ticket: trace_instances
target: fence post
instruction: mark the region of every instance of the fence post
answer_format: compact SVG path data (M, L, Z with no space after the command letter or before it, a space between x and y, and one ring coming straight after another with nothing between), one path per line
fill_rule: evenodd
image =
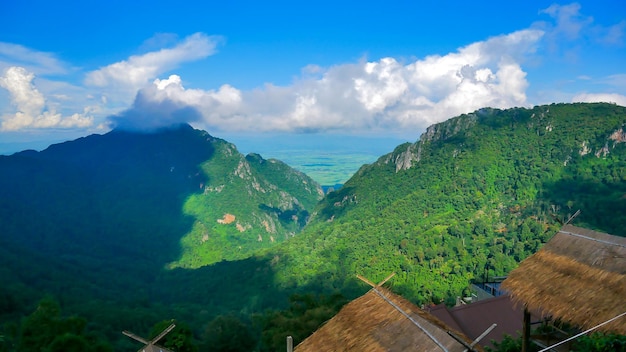
M293 352L293 340L292 336L287 336L286 341L287 348L287 352Z
M530 350L530 337L531 319L531 315L527 307L524 307L523 319L522 342L522 352L529 352Z

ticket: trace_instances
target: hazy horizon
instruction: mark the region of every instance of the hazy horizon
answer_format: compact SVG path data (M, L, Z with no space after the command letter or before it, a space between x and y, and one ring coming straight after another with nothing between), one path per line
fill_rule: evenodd
M147 129L185 121L208 131L231 133L287 134L407 136L416 141L421 131L432 124L485 107L502 108L523 107L562 102L612 102L626 106L626 5L623 1L537 2L481 2L451 1L445 4L425 2L361 2L357 4L321 1L312 6L292 2L260 3L256 2L220 3L193 2L178 6L159 1L125 3L122 12L117 3L78 3L65 0L46 2L30 0L5 3L0 14L0 147L41 148L45 141L59 141L108 131L113 125Z
M412 141L408 138L403 138L392 136L325 134L276 134L224 133L207 131L213 136L234 144L242 154L257 153L265 159L277 159L306 174L325 187L345 183L362 165L374 162L381 156L391 152L397 146L406 142L415 142L417 138ZM41 151L53 144L74 140L81 136L69 137L65 139L52 141L44 140L37 143L12 143L0 142L0 155L9 155L29 149Z

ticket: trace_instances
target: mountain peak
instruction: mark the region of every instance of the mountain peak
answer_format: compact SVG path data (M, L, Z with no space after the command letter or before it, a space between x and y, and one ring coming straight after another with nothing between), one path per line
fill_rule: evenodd
M151 128L140 128L121 126L114 128L110 133L120 133L143 134L154 134L171 132L180 131L193 131L194 129L190 124L186 123L175 123L170 125Z
M413 167L422 160L429 151L447 145L451 151L451 157L455 158L458 154L468 149L468 145L478 143L477 138L484 138L494 133L513 135L528 133L539 140L557 138L561 131L575 131L580 134L586 131L599 130L603 128L602 119L595 122L596 126L585 126L585 116L596 116L606 113L610 115L616 114L623 108L607 103L594 103L586 104L578 103L576 104L556 104L537 106L530 108L513 108L504 110L492 108L483 108L471 113L461 115L439 123L429 126L417 142L400 145L391 153L380 158L379 162L395 165L396 172ZM619 126L601 141L593 139L591 134L582 141L582 145L569 145L570 149L590 148L591 143L598 155L606 155L610 150L604 145L618 143L626 139L626 132Z

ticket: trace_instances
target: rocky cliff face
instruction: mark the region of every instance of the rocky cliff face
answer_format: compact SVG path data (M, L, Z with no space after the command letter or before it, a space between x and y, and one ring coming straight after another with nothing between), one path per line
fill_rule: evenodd
M400 146L381 161L384 163L391 163L395 165L396 172L408 169L421 160L422 154L422 147L426 144L447 140L475 125L478 120L478 114L483 114L488 113L492 109L483 109L474 113L460 116L431 126L422 134L417 142L412 144L405 144Z
M562 117L556 115L549 109L553 106L538 106L531 109L518 108L507 110L484 108L472 113L459 116L431 126L421 135L419 140L412 144L405 144L398 147L391 153L382 158L379 162L395 165L396 172L409 169L414 166L422 160L425 149L435 144L453 140L456 137L459 141L459 147L452 152L452 158L464 147L461 141L464 137L471 137L472 133L470 130L479 123L487 127L510 125L512 129L521 124L528 130L539 136L546 136L546 138L553 138L548 135L557 135L567 128L559 127ZM626 142L626 126L622 126L609 134L604 133L604 137L591 139L580 137L582 140L578 146L577 150L572 149L571 153L576 152L581 156L592 153L597 157L606 157L617 144ZM572 157L568 156L563 161L566 165ZM581 132L586 127L581 126Z

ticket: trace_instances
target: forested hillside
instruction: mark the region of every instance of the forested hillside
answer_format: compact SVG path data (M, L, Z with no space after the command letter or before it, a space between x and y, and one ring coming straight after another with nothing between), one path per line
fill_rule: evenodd
M352 298L364 293L369 288L354 277L358 273L376 282L396 271L390 289L419 304L449 302L466 293L471 280L504 275L549 239L578 209L581 213L570 221L576 225L626 237L626 108L609 104L555 104L547 106L501 110L485 108L429 127L416 143L403 144L371 165L364 165L342 188L321 198L320 188L311 179L276 160L265 160L256 153L243 157L232 144L186 126L154 134L136 134L119 131L53 146L42 152L28 151L0 159L0 279L0 351L63 350L64 344L89 342L94 350L129 350L140 348L119 333L123 328L145 336L174 319L181 325L176 339L165 341L203 347L229 346L238 351L283 349L285 335L292 335L299 342ZM29 341L33 331L46 326L47 337Z
M533 253L556 232L561 223L581 209L573 224L622 236L626 236L626 108L609 104L560 104L527 109L519 108L507 110L483 109L430 127L415 144L403 144L373 164L364 166L340 190L328 194L317 210L314 221L308 226L304 234L273 251L281 282L287 285L303 285L321 279L317 284L332 287L345 287L358 272L374 281L380 280L392 272L399 273L393 281L394 290L417 302L424 303L452 299L463 294L470 280L505 275L527 256Z
M184 213L196 219L190 232L181 240L182 254L179 260L171 263L169 267L196 268L224 260L245 259L258 249L267 248L294 236L305 226L309 219L309 213L323 196L322 188L309 177L279 161L274 159L266 160L257 154L250 154L244 158L232 144L223 143L216 147L216 152L219 156L219 162L208 162L201 165L203 173L211 176L201 187L204 192L191 194L183 206Z
M162 320L161 315L176 316L202 302L205 308L212 297L198 297L201 284L188 282L173 286L180 276L165 267L196 267L224 260L244 259L256 250L273 246L301 231L308 220L309 213L323 195L320 186L307 176L276 160L266 160L258 155L242 156L232 144L186 125L182 125L149 133L141 133L118 130L51 146L42 152L28 151L0 157L0 256L2 285L0 295L7 304L0 305L0 321L10 321L34 308L38 300L49 294L73 314L87 315L94 328L104 323L112 341L124 338L119 333L126 323L127 330ZM186 307L174 309L163 304L169 298L185 303ZM201 280L206 286L215 283L219 274Z

